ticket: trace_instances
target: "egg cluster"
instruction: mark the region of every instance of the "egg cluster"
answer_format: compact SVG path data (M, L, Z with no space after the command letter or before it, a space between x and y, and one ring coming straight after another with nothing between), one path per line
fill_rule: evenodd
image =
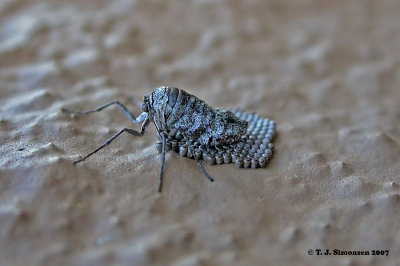
M272 120L264 118L257 114L251 113L247 113L237 109L232 110L232 112L239 118L248 122L246 134L242 136L240 141L229 145L205 146L196 141L186 139L182 133L178 131L170 131L167 136L166 141L166 151L173 150L183 157L202 159L209 165L228 163L234 163L237 168L252 168L265 167L271 157L274 146L272 142L275 133L276 123ZM156 146L159 153L162 149L162 143L158 142Z

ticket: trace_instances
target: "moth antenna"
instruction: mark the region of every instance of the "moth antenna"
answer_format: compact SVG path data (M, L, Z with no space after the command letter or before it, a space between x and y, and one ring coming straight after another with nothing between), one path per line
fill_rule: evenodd
M141 109L142 107L142 102L138 100L133 96L128 96L128 99L135 105Z

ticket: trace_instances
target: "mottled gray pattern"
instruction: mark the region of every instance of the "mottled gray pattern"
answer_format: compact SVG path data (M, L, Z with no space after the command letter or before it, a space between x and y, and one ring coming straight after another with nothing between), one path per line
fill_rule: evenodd
M142 124L140 132L130 128L124 128L109 138L100 146L79 160L75 161L73 165L82 162L108 145L119 136L124 133L140 137L144 135L146 128L151 121L156 125L157 131L162 142L158 146L161 156L161 162L159 178L159 193L162 189L165 151L172 149L178 152L182 156L194 158L204 175L212 182L214 181L200 164L199 160L202 159L209 164L217 164L234 162L237 167L251 168L264 167L271 156L273 147L270 143L275 131L275 122L264 119L255 114L248 114L237 110L235 115L232 111L215 109L209 106L203 101L181 89L168 87L161 87L154 90L149 96L145 96L142 106L144 112L137 118L122 104L118 101L113 101L91 110L83 111L74 111L62 107L63 112L75 114L87 114L100 111L112 105L117 105L134 124Z
M276 122L262 117L257 114L252 114L239 110L232 110L232 113L238 118L248 123L246 133L241 136L239 140L231 144L215 145L204 145L199 141L194 141L185 137L180 131L169 131L166 142L166 151L173 150L183 157L202 159L209 165L234 163L237 168L264 168L272 156L273 145L272 141L275 134ZM162 152L162 142L158 142L156 145L158 152Z
M203 101L192 95L178 88L165 87L161 87L156 89L148 96L144 100L144 111L148 111L149 117L153 119L159 130L164 132L168 135L172 132L180 132L186 139L198 142L202 145L214 145L231 144L237 142L246 133L247 125L247 121L240 119L230 111L216 109L209 106Z

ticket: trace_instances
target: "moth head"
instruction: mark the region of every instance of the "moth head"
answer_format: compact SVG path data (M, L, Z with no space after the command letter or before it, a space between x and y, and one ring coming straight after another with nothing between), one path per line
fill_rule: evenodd
M142 109L143 111L148 113L149 111L149 107L150 103L149 98L148 96L144 96L144 99L142 105Z

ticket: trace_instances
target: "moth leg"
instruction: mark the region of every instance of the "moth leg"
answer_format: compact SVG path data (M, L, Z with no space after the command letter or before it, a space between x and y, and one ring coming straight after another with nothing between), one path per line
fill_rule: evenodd
M81 159L72 163L75 165L78 163L82 162L108 145L115 139L123 133L126 132L132 135L141 137L142 136L144 135L145 131L145 129L149 123L149 122L148 118L142 125L141 130L141 132L139 132L135 130L129 128L125 128L121 130L117 133L108 139L100 146L91 152Z
M64 112L81 115L82 114L87 114L101 111L106 108L112 105L116 104L133 123L138 124L144 121L147 117L147 113L143 113L138 117L136 118L127 108L127 107L122 104L117 100L115 100L91 110L83 111L76 111L63 108L60 109Z
M202 172L205 176L206 177L211 181L209 182L214 182L214 179L212 178L211 177L205 170L198 159L196 157L195 159L198 165Z
M165 151L166 141L164 132L160 132L160 135L162 139L162 146L161 163L159 177L159 185L158 192L160 192L162 191L163 179L163 174L165 159Z

